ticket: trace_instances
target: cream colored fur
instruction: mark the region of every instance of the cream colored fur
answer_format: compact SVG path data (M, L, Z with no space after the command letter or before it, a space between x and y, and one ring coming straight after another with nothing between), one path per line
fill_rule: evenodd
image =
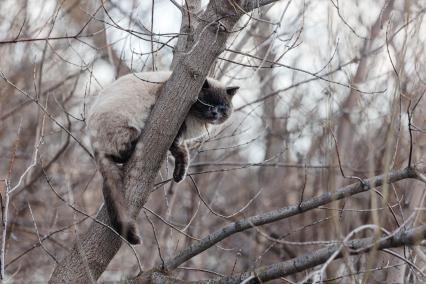
M143 130L145 123L149 116L152 108L156 101L159 90L161 86L170 76L172 72L147 72L131 74L122 77L117 80L100 92L92 107L89 112L88 127L89 125L89 132L94 148L99 147L104 148L101 142L109 137L102 137L102 129L118 127L133 127L139 131ZM192 140L208 134L212 126L190 115L184 120L187 127L183 134L184 140ZM221 83L213 78L208 78L209 83L218 86L225 86ZM115 119L107 119L113 115ZM98 150L106 150L109 152L107 148Z
M112 227L132 244L140 244L140 239L135 222L130 218L123 192L122 169L118 164L126 162L132 153L135 145L145 126L162 85L170 76L172 72L147 72L126 75L117 80L101 91L90 110L88 121L89 133L97 164L104 180L102 188L106 206ZM186 144L187 141L198 138L206 134L210 133L209 128L213 126L189 113L185 120L183 130L173 143L170 150L175 159L175 165L173 176L176 182L182 181L186 175L189 163L189 155ZM225 86L211 78L207 78L209 85L225 90Z

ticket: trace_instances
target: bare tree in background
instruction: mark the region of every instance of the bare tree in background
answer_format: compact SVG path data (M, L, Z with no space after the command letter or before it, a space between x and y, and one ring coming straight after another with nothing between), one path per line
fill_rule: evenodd
M44 0L40 2L6 0L0 8L0 189L2 206L1 277L4 282L62 282L131 281L142 283L323 283L422 283L426 281L424 243L426 232L423 216L425 193L424 143L426 74L424 2L396 0L369 2L265 0L245 1L111 1ZM143 235L143 245L128 245L110 228L100 189L102 178L97 172L85 130L87 110L98 91L119 76L133 72L173 69L173 75L163 88L134 154L125 167L125 192L129 208ZM170 180L172 163L166 152L208 74L226 83L241 86L232 121L217 132L191 146L192 161L189 176L179 186Z

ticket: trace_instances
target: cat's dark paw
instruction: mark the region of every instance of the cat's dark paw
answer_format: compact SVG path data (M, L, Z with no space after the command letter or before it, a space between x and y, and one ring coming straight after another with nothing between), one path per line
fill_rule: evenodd
M185 167L175 167L173 174L173 180L177 183L183 181L186 176L187 170Z
M130 244L135 245L141 244L141 239L139 235L138 231L135 225L136 224L129 224L126 235L125 237Z
M128 221L130 222L122 222L119 227L119 231L118 231L122 237L124 237L130 244L135 245L139 244L141 243L141 239L138 232L136 225L133 221Z

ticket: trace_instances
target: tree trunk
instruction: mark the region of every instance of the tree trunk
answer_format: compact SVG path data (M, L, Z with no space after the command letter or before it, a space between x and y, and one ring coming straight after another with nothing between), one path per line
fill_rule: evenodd
M146 203L155 179L168 150L189 109L196 99L211 65L220 53L224 50L226 41L233 27L244 11L248 11L275 1L270 0L264 1L243 1L238 5L243 9L237 9L230 1L222 0L210 2L205 12L200 16L203 20L199 24L194 34L195 41L190 50L186 53L175 67L170 79L166 82L152 111L150 119L144 129L144 134L138 142L134 154L126 166L124 181L129 209L133 217L137 216L142 207ZM120 247L121 241L117 235L106 227L93 222L87 233L77 239L72 250L56 267L50 280L51 283L64 282L74 282L85 283L98 279ZM106 211L103 207L97 217L101 222L109 223Z

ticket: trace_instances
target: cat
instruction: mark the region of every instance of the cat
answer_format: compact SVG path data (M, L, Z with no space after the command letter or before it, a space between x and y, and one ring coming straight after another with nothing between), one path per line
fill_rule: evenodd
M140 244L140 239L135 223L128 214L123 190L123 174L122 165L128 161L134 151L137 142L149 117L152 108L156 101L161 87L170 77L171 72L165 71L161 72L147 72L125 75L114 82L100 92L89 112L88 123L89 134L96 162L103 177L103 192L105 203L112 227L132 244ZM231 115L233 110L232 99L240 87L228 87L213 78L207 77L199 94L196 102L192 105L169 150L175 159L175 165L173 173L173 180L180 183L186 176L189 164L189 153L187 147L187 142L204 136L216 125L223 124Z

